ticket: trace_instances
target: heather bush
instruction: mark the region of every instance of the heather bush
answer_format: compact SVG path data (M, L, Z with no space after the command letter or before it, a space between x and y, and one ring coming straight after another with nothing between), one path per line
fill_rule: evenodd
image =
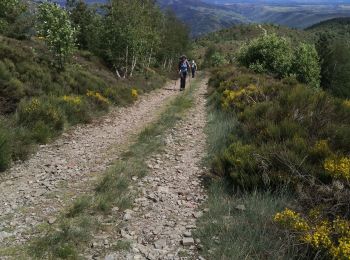
M335 226L338 220L345 225L350 225L348 202L348 197L350 193L350 160L349 156L350 138L350 116L349 101L336 98L321 90L317 90L301 84L291 77L279 82L263 75L254 75L244 70L230 69L225 68L220 72L214 75L210 82L211 89L210 94L214 96L219 108L224 113L237 115L238 125L228 140L228 144L221 151L217 152L212 161L212 170L220 176L226 176L235 187L251 191L257 189L261 190L276 191L286 188L295 194L298 205L295 211L285 211L277 214L275 220L282 228L286 229L293 239L300 239L310 255L318 254L326 258L338 257L346 259L350 254L345 250L348 245L348 235L339 231ZM311 210L318 210L317 214L319 221L314 221L307 216ZM316 240L321 232L325 232L321 237L329 242L324 243Z
M109 87L105 89L103 93L104 95L105 96L115 104L121 106L125 106L132 103L135 100L133 99L131 91L129 87L117 86L113 87Z
M31 128L31 139L37 143L44 144L48 142L50 138L54 135L52 131L48 125L44 122L40 120L38 121L36 121Z
M17 119L19 124L30 128L35 127L36 123L40 121L49 127L50 130L54 133L60 132L64 126L64 114L58 106L56 100L48 98L33 98L26 101L21 102L18 109L17 114Z
M59 103L60 107L64 113L67 120L70 124L85 123L87 123L91 121L93 111L91 111L90 106L90 105L87 101L83 96L71 96L65 95L59 99Z
M86 94L86 95L88 99L96 108L100 110L104 110L107 111L109 107L110 102L109 101L106 97L104 97L101 93L92 91L88 91Z

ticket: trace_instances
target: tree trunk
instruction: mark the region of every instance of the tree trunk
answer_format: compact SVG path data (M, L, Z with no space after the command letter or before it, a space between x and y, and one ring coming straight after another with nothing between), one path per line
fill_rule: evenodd
M153 49L152 47L150 53L148 60L147 68L149 68L151 63Z
M173 59L171 58L168 64L168 70L169 72L172 68L173 63Z
M135 55L132 60L132 64L131 68L130 77L132 77L134 69L135 69L137 62L137 58Z
M124 78L127 76L128 72L128 53L129 55L128 45L126 49L126 54L125 67Z
M117 75L118 78L121 78L121 76L119 72L117 67L115 67L115 71Z

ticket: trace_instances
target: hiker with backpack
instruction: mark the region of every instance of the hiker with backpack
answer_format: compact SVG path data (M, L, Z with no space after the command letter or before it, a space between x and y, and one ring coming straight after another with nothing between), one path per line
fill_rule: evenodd
M185 89L186 83L186 79L189 71L191 67L185 55L184 55L180 57L180 59L178 67L179 73L181 78L180 91L183 91Z
M192 60L191 65L192 78L196 77L195 76L195 74L197 70L197 65L194 60Z

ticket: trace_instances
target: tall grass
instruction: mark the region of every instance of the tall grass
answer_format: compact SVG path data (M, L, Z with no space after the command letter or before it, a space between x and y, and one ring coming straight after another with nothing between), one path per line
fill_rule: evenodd
M230 187L225 180L216 180L211 183L208 191L209 198L204 207L209 209L197 223L198 229L195 234L200 239L203 246L202 255L207 259L293 259L295 255L296 250L293 246L293 242L284 239L283 235L271 220L274 214L285 207L290 201L290 197L282 193L278 195L267 192L235 193ZM239 205L244 205L246 209L240 210L236 208Z
M207 186L208 190L208 199L203 207L208 209L197 223L198 229L194 235L200 239L203 246L201 254L207 259L292 259L294 255L294 248L290 241L283 240L283 235L272 221L274 214L285 207L293 201L293 198L284 192L276 193L271 193L267 191L242 192L236 189L229 178L210 176ZM205 164L210 167L214 164L216 160L233 140L239 139L240 135L237 118L234 113L224 112L217 104L219 98L214 91L209 97L208 108L208 122L206 127L207 139L207 150L208 156L205 160ZM245 210L235 209L239 205L244 205Z

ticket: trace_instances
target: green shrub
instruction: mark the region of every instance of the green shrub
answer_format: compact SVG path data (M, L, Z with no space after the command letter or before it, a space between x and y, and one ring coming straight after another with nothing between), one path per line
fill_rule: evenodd
M345 205L350 191L349 180L350 114L350 101L335 98L325 91L317 90L301 84L290 78L274 83L268 78L261 76L259 80L245 71L233 69L231 75L226 71L215 76L211 82L215 88L212 95L219 103L229 95L242 106L218 106L218 108L226 107L221 112L237 113L238 125L226 143L226 149L216 153L212 165L213 170L217 173L227 177L235 186L250 190L258 189L262 190L277 191L281 189L288 189L296 195L297 208L301 215L309 218L310 209L317 209L319 221L330 223L334 220L334 216L348 220L349 210ZM256 98L249 92L254 83L264 98ZM252 98L255 102L242 102L238 98L243 94ZM317 247L313 246L315 250L309 248L302 248L313 257L316 253ZM237 85L236 78L244 78L244 86ZM239 74L248 74L243 77ZM292 237L296 234L291 231Z
M224 170L222 174L230 176L230 177L234 184L246 189L250 189L264 185L263 184L262 179L260 175L260 172L255 155L257 148L252 145L245 145L240 142L236 142L231 144L223 153L219 160L219 164L214 165L214 171L220 174L220 170ZM216 167L218 166L222 169Z
M33 137L32 130L22 126L14 126L12 127L13 131L11 133L11 138L12 156L13 160L23 160L27 159L29 155L33 152Z
M300 82L308 84L313 87L318 88L320 85L320 75L321 67L320 69L319 58L315 46L313 45L303 43L299 45L299 46L294 53L292 63L291 73L295 74L297 78Z
M19 100L25 96L25 87L24 85L19 79L15 78L11 78L5 85L3 90L4 94L4 96L7 96L12 98L16 100Z
M53 135L63 130L64 124L64 117L62 112L55 101L49 98L45 99L32 98L32 99L25 101L21 102L18 109L17 114L18 120L17 118L19 124L31 128L35 127L36 123L40 121L49 127L50 130L53 131Z
M113 87L109 87L104 90L103 95L105 96L112 101L115 105L124 106L125 106L134 102L134 98L132 97L131 90L129 87L117 86Z
M283 77L288 75L290 71L292 56L292 49L290 44L286 38L279 37L275 34L271 34L269 35L265 35L255 39L247 45L243 46L240 51L238 57L238 61L243 65L259 73L266 72L273 73L279 77Z
M59 104L61 109L64 111L67 121L72 124L83 123L87 123L91 121L92 117L92 112L89 106L89 104L85 98L81 96L63 96L60 100Z
M52 137L52 133L50 127L42 121L38 121L32 126L31 130L31 134L32 138L35 142L43 144L47 143L50 138Z
M218 67L228 63L228 62L225 57L222 53L216 46L212 45L213 46L209 46L204 56L204 62L203 66L206 67Z
M26 83L31 86L32 95L36 95L40 94L44 91L49 91L52 82L52 78L49 67L46 67L41 65L37 63L26 61L22 61L24 62L21 62L16 65L18 73L19 73L19 79L24 82L28 82Z
M71 65L67 66L66 70L59 74L58 81L60 85L65 85L69 87L67 94L85 95L89 91L97 91L101 92L104 89L108 87L105 81L99 77L88 71L87 71L76 65Z
M104 97L101 93L92 91L88 91L86 95L89 101L99 110L103 110L107 111L110 103L108 99Z
M9 133L5 129L3 125L0 125L0 171L4 171L9 165L11 160L11 151L10 142L11 142L9 137L10 137ZM0 123L1 124L2 124L1 120Z
M0 61L0 79L2 80L6 80L6 81L10 79L11 77L11 73L7 66L6 65L3 61Z

